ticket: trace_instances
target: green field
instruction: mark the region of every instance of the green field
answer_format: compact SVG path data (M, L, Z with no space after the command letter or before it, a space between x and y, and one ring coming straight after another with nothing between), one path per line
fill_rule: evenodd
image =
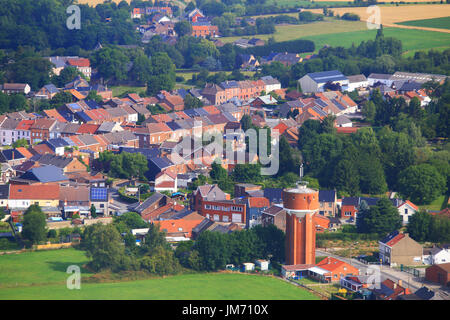
M442 210L446 207L448 200L448 196L442 195L441 195L429 204L428 205L424 205L418 206L421 208L419 209L425 210L438 211Z
M124 86L112 86L111 89L112 89L113 97L115 97L119 96L125 92L129 91L133 91L137 93L144 92L146 91L146 87L142 87Z
M77 265L81 267L89 261L85 255L84 251L77 250L71 249L40 251L31 252L16 254L6 254L0 256L0 292L4 287L17 286L23 286L49 283L65 281L68 275L66 272L68 266L73 265ZM83 276L89 275L86 270L82 269Z
M66 281L69 275L66 271L68 266L77 265L81 267L89 261L83 251L72 249L56 250L3 255L0 256L0 300L11 299L153 299L157 300L186 299L200 300L213 299L222 300L240 299L275 300L279 299L294 300L318 300L319 298L307 291L276 278L236 273L189 274L165 277L157 277L144 280L95 283L86 283L82 281L80 290L70 290L66 288ZM82 268L82 277L93 275Z
M401 25L413 26L426 27L433 28L446 29L450 29L450 17L444 17L440 18L428 19L420 20L416 20L401 22L395 23Z
M301 25L282 25L276 26L276 33L272 35L255 35L254 37L266 40L273 35L276 41L285 41L297 39L301 39L312 40L315 44L317 53L324 45L349 47L353 44L358 45L363 41L374 39L376 35L377 30L371 30L367 29L366 23L359 21L347 21L328 18L324 21ZM405 56L412 56L416 51L433 49L438 50L444 50L450 48L450 33L438 32L414 29L406 29L390 27L386 27L383 34L387 37L394 37L402 41L404 53ZM242 37L229 37L220 39L224 42L232 42Z
M0 299L84 299L88 300L99 299L138 299L161 300L236 300L240 299L263 300L318 300L319 298L307 291L276 278L266 277L256 275L234 274L224 274L215 273L209 274L178 275L169 277L135 281L109 283L81 284L81 290L70 290L66 288L65 283L57 285L48 285L0 289Z

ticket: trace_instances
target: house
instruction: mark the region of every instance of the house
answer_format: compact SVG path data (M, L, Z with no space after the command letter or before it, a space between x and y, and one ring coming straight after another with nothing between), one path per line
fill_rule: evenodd
M0 162L9 164L11 166L15 166L21 164L27 160L27 158L20 152L16 149L5 149L0 151Z
M238 198L239 197L247 197L252 196L251 194L259 191L258 196L263 196L263 192L261 190L262 187L258 185L251 184L245 183L239 183L234 185L234 196Z
M155 176L155 180L154 191L158 192L167 191L173 193L177 192L177 173L170 170L166 170L159 173Z
M11 180L12 183L29 184L44 184L60 182L64 182L68 181L68 177L64 175L62 169L52 165L43 165L45 166L34 167L30 169L24 173L19 177Z
M346 91L351 92L352 92L355 90L362 88L366 88L369 86L369 82L367 78L362 74L357 75L347 76L349 83L348 81L348 85Z
M387 264L391 266L402 265L410 266L411 265L421 265L422 263L423 250L422 246L411 238L410 238L408 234L397 232L399 231L395 231L379 241L379 255L381 260L383 264Z
M325 91L325 85L330 84L337 85L341 87L347 87L349 82L348 78L341 73L340 71L336 70L331 70L333 71L328 71L312 73L307 74L298 80L298 82L301 87L303 93L314 93L321 92Z
M193 22L197 22L198 18L203 18L206 16L197 8L196 8L189 12L187 16L190 21Z
M160 230L166 233L166 240L169 242L173 242L186 241L192 239L192 230L200 224L205 218L198 214L194 212L189 215L183 218L179 219L161 220L153 222L160 227Z
M246 197L246 228L251 228L256 225L262 225L262 212L270 207L270 203L268 199L264 197Z
M397 205L397 209L402 218L403 225L408 224L409 220L409 218L417 212L419 211L419 208L414 204L408 200L407 200L403 202L398 206Z
M0 88L3 93L10 94L23 94L27 95L31 90L31 88L29 84L21 83L5 83L2 85L0 85Z
M1 185L0 186L0 207L4 208L10 207L8 206L9 192L10 186L7 184L3 184Z
M429 267L425 270L425 279L431 282L438 283L444 286L449 287L450 287L450 261L449 263L437 264L434 265Z
M203 88L201 92L202 96L209 100L213 105L217 106L222 104L226 102L227 100L225 91L223 88L216 84L210 83L206 83L205 88Z
M371 73L367 78L369 85L370 86L381 85L385 85L389 87L391 86L393 82L392 75L390 74L383 74Z
M443 84L448 77L449 76L443 75L433 74L417 73L403 72L397 71L391 76L391 80L396 81L396 80L411 81L422 83L422 84L430 81L439 82L437 83Z
M83 172L87 171L86 165L85 165L76 157L67 157L49 154L45 154L43 155L35 155L31 160L36 162L42 165L51 165L63 170L63 173Z
M1 163L0 166L1 170L0 175L0 182L3 184L7 184L11 178L14 178L16 174L16 172L9 163Z
M19 136L17 128L22 120L7 118L1 122L0 126L0 130L1 144L4 145L10 145L19 139Z
M203 216L211 220L218 222L232 222L240 224L246 224L246 206L244 202L237 199L231 200L224 200L206 201L202 201L202 206L198 212Z
M265 89L264 89L266 93L267 94L275 90L277 90L281 89L281 83L276 79L271 76L263 76L265 77L261 77L261 79L264 83L265 85Z
M133 210L134 211L140 214L143 219L147 221L151 221L157 219L159 215L170 208L173 201L165 195L158 192L156 192L144 201L136 206ZM164 208L164 211L161 212L160 208Z
M283 52L285 53L279 53L274 56L270 62L274 62L276 61L281 63L286 66L290 66L294 64L302 62L303 59L301 58L299 54L291 53Z
M379 289L378 287L372 290L373 294L374 295L376 300L397 300L398 297L402 295L406 295L411 294L411 292L409 288L404 288L402 280L398 280L398 282L397 283L391 280L392 279L387 279L380 283Z
M211 201L218 200L220 201L225 200L229 200L230 198L229 194L225 193L219 188L217 184L211 185L205 184L207 185L200 186L191 194L190 203L191 209L200 213L203 206L203 201Z
M264 209L261 213L261 222L264 227L266 227L272 224L276 226L276 227L284 232L285 232L286 228L286 211L281 207L279 206L273 205L268 208Z
M423 251L423 259L422 259L424 263L433 265L434 264L438 264L449 263L450 261L450 250L449 246L444 246L443 248L435 246L431 247L433 248L424 248Z
M67 59L67 66L71 66L74 67L83 74L86 78L90 79L91 78L92 70L90 66L90 62L89 59L83 58L71 58Z
M106 216L108 216L112 214L112 212L110 212L109 203L109 188L107 187L90 187L90 196L89 198L91 205L94 205L96 212L97 215Z
M340 281L340 279L346 276L354 276L359 275L359 269L345 262L329 256L324 259L316 264L316 266L329 272L326 277L328 282Z
M50 137L50 133L53 128L57 125L57 120L52 119L40 118L39 118L35 120L35 121L30 127L30 131L31 137L30 141L32 145L33 144L40 142L44 140L48 140Z
M219 31L218 26L212 25L208 22L195 22L193 23L192 24L192 34L190 34L194 37L201 37L206 38L207 36L214 37L218 36L219 35Z
M51 100L59 91L59 89L53 84L48 84L43 87L37 92L36 91L35 97L40 98Z
M331 217L335 217L337 213L337 194L336 190L319 190L319 214L324 216Z
M43 185L39 184L31 185L21 185L11 184L9 191L9 199L8 204L10 208L21 209L27 209L30 205L35 204L39 205L41 207L57 207L59 204L59 200L60 186L57 184L49 184Z

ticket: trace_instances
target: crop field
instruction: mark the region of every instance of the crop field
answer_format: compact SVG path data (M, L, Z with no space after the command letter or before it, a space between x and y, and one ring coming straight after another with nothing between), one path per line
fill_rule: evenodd
M448 17L429 19L415 20L402 22L398 22L397 24L402 25L413 26L426 27L433 28L446 29L450 29L450 16Z
M81 267L89 261L81 250L68 249L0 255L0 300L11 299L148 299L160 300L181 299L204 300L208 299L229 300L236 299L275 300L279 299L294 300L318 300L319 298L305 290L285 282L277 278L236 273L222 273L188 274L164 277L158 277L142 280L94 283L81 283L81 290L69 290L66 286L66 281L69 276L66 272L68 266L73 265L80 266L83 278L94 275Z
M432 19L450 16L450 5L446 4L430 4L426 5L394 6L380 6L380 21L383 26L392 26L399 22L422 19ZM349 12L359 15L362 21L367 21L373 13L365 7L349 7L347 8L333 8L332 10L335 14L339 14L341 16L345 13ZM310 11L317 13L322 13L322 9L311 9ZM450 32L449 30L441 29L445 32ZM422 26L414 28L426 28Z

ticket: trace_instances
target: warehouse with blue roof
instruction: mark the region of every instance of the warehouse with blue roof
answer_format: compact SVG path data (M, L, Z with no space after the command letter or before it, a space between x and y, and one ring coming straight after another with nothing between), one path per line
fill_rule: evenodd
M301 87L302 93L315 93L324 91L324 85L328 83L331 84L338 84L344 89L348 86L349 82L348 78L339 71L337 70L331 70L333 71L328 71L312 73L307 74L298 80Z

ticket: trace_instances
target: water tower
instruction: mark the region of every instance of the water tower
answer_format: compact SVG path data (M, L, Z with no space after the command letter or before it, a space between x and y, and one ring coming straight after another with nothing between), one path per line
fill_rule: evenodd
M315 246L316 230L313 217L319 210L319 191L307 187L307 182L301 180L303 176L303 165L300 166L300 180L297 184L296 188L283 189L283 206L286 213L286 265L303 264L315 264Z

